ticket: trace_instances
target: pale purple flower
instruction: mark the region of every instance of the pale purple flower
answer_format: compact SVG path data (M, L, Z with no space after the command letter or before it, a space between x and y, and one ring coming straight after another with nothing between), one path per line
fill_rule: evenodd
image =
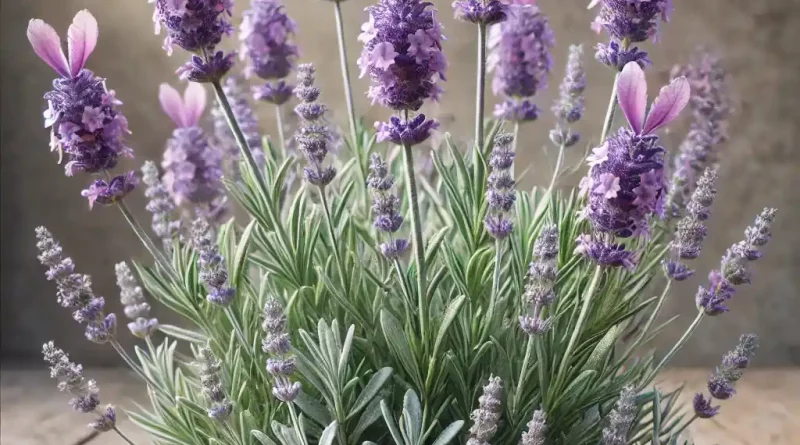
M642 42L657 36L659 23L668 21L672 9L671 0L592 0L589 6L590 9L598 4L601 5L597 16L592 24L592 29L599 33L601 30L605 30L611 38L617 41Z
M317 102L320 92L319 88L314 86L316 70L312 64L303 64L298 67L298 84L294 91L296 96L303 102L295 107L295 114L300 117L301 121L294 137L309 164L304 168L304 177L310 183L324 188L335 178L336 172L335 168L331 166L324 166L323 163L328 153L334 146L334 134L330 129L324 115L328 109L326 105Z
M276 0L251 0L250 9L244 11L238 37L241 41L241 58L247 62L244 72L248 77L254 75L266 80L281 79L288 76L299 53L297 46L290 42L296 31L296 24L286 13L283 5Z
M199 349L196 363L195 364L199 369L200 379L202 392L210 402L207 412L208 416L213 419L219 421L224 421L229 417L233 410L233 404L228 398L222 382L222 366L220 362L208 346Z
M122 103L116 99L113 91L106 88L105 80L96 76L84 67L88 58L97 45L99 31L96 19L85 9L76 14L69 28L69 61L64 54L58 34L51 26L38 19L32 19L28 25L27 36L36 54L60 75L53 83L53 90L45 94L44 98L48 101L48 108L45 112L45 126L52 129L51 138L51 149L67 154L66 175L71 176L78 172L96 173L114 168L120 156L133 157L133 151L125 144L124 137L129 132L127 120L117 108Z
M685 78L678 78L662 89L654 101L649 113L645 113L647 102L647 87L643 70L635 63L629 63L620 75L617 83L619 104L630 125L607 138L588 160L591 166L587 179L583 185L590 197L586 213L596 231L624 238L648 233L648 219L654 214L662 215L665 195L663 172L663 161L664 151L655 132L678 116L689 100L689 85Z
M584 99L584 91L586 87L586 78L582 60L583 52L583 47L578 45L570 45L569 54L565 75L559 89L560 95L553 107L553 112L558 120L555 128L550 131L550 138L553 143L560 146L569 147L578 142L579 134L568 127L580 120L585 110Z
M120 262L115 265L116 282L120 290L120 300L124 307L124 311L127 317L133 321L128 324L128 328L134 336L141 338L148 338L158 327L158 319L149 317L150 306L144 298L143 290L134 276L129 266L124 262Z
M498 428L500 417L502 413L501 406L502 402L503 382L499 376L489 376L488 382L483 388L483 392L478 400L479 404L478 408L471 413L471 417L473 424L469 430L469 438L467 442L470 445L481 445L488 444L490 439L494 436Z
M508 6L499 0L457 0L452 3L456 19L463 21L488 26L502 22L507 18L507 11Z
M176 206L169 192L159 176L158 168L154 162L147 160L141 168L142 176L142 180L147 187L145 191L145 195L149 201L145 207L152 215L152 228L154 232L161 240L166 250L171 248L173 239L180 229L180 220L171 220L171 213L175 210Z
M229 285L229 277L225 262L214 239L212 230L207 220L199 218L192 223L191 238L191 243L198 255L197 262L200 280L205 286L208 292L206 299L211 303L218 306L229 306L236 295L236 289Z
M520 316L520 323L523 331L529 335L540 335L546 332L552 324L552 317L542 318L542 311L556 301L555 285L558 272L559 235L557 226L551 224L543 227L534 244L533 253L535 261L530 263L524 298L533 312L529 315L526 310L524 315Z
M488 204L488 209L485 224L487 231L491 236L499 240L506 238L514 228L510 217L516 197L516 193L514 187L516 183L513 177L512 167L515 154L512 146L513 136L509 134L500 134L495 137L493 150L490 155L489 164L491 171L487 179L486 199Z
M547 417L545 412L541 410L536 410L533 414L532 419L528 422L527 427L528 428L526 432L522 433L520 445L544 445L546 440L546 435L547 427L546 423Z
M222 152L210 142L209 137L199 125L206 103L206 90L201 84L189 83L182 97L174 88L167 84L162 84L159 91L159 98L163 110L171 118L178 128L174 130L165 150L162 166L165 170L163 181L178 206L189 203L199 206L198 210L207 208L207 214L202 215L212 219L219 219L214 217L223 211L224 196L222 182Z
M92 209L95 203L106 206L111 205L121 200L134 189L138 183L138 179L132 170L126 174L113 177L110 181L99 179L94 180L89 187L81 192L81 195L87 198L89 202L89 208Z
M382 232L386 233L388 237L387 241L379 245L380 250L388 259L394 259L405 253L408 246L408 240L404 238L395 238L395 233L400 229L404 219L400 212L401 201L394 190L395 180L393 176L389 174L388 167L378 154L372 153L370 160L370 173L367 179L367 183L372 196L372 210L374 218L373 226Z
M188 51L194 53L211 52L220 43L223 36L231 33L233 29L229 19L232 13L233 5L233 0L149 0L149 3L156 3L153 18L157 35L163 28L166 32L166 37L164 43L164 48L170 55L174 44Z
M287 319L282 306L275 298L268 298L264 308L264 320L261 325L266 335L262 342L262 350L271 356L267 361L267 371L274 378L273 395L282 402L289 403L295 400L301 390L301 383L293 382L290 377L296 371L295 358L289 354L291 347L290 337L286 331Z
M619 398L616 403L614 408L609 414L607 418L607 425L602 431L603 441L604 445L627 445L629 433L637 412L636 395L636 390L631 386L627 386L621 390Z
M547 86L547 78L552 68L552 58L550 52L555 42L553 32L545 15L535 5L513 4L508 6L508 19L489 30L488 46L490 51L487 60L487 68L494 73L492 88L494 93L503 97L503 102L495 107L495 117L519 122L532 121L538 117L538 110L529 99Z

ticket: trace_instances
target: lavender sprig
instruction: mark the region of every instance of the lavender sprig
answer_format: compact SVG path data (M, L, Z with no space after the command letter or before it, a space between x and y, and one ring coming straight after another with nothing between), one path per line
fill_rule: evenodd
M388 167L378 154L371 154L370 173L367 179L367 183L372 195L372 210L374 218L373 226L388 235L388 240L380 244L379 247L384 256L390 259L395 259L405 253L409 245L407 238L397 238L393 235L400 230L404 219L400 212L400 198L393 192L395 178L388 173Z
M694 398L693 405L696 417L703 418L710 418L718 414L720 407L712 404L714 399L721 400L727 400L735 394L735 383L740 379L758 347L758 337L754 334L741 335L737 347L723 356L721 365L717 367L708 382L708 388L710 395L707 399L703 393L697 393Z
M199 369L200 380L203 394L209 399L210 405L207 409L208 416L213 419L219 421L224 421L229 417L233 410L233 404L228 398L222 383L222 367L220 362L209 347L202 347L198 352L197 362L194 363Z
M58 302L62 307L73 309L73 317L79 324L86 324L85 335L88 340L100 344L109 342L115 333L117 324L115 313L104 314L104 298L94 295L91 285L91 276L75 273L75 265L71 258L63 256L63 249L46 228L41 226L36 228L37 246L40 253L38 257L41 263L48 268L46 275L47 279L56 282Z
M547 416L545 412L541 410L536 410L533 414L531 421L528 422L527 426L528 428L526 432L522 433L520 445L545 445L547 426L546 424Z
M702 309L706 315L714 316L728 311L727 302L733 297L737 286L751 283L751 274L748 268L749 263L758 259L764 254L758 249L767 244L771 236L771 227L777 211L771 208L765 208L757 217L753 225L748 227L745 231L745 239L730 247L722 259L720 269L710 271L708 287L700 287L696 295L696 302L698 309Z
M582 45L570 45L566 72L559 89L560 95L553 107L553 112L558 120L555 128L549 132L551 141L557 146L570 147L576 144L580 138L580 134L572 130L570 126L581 119L585 110L584 99L584 91L586 87L586 78L582 60L583 50ZM560 169L556 168L556 175Z
M293 402L301 390L301 383L293 382L290 378L296 369L295 358L289 354L291 350L291 342L290 337L286 330L287 319L284 313L283 308L277 300L269 297L264 308L264 320L261 326L266 335L262 342L262 350L271 356L267 359L266 368L269 374L274 377L273 394L280 402L289 403Z
M602 430L603 439L604 445L626 445L628 441L628 435L633 422L635 419L637 410L636 399L636 391L631 385L623 388L614 409L609 413L607 427Z
M497 430L501 414L501 400L503 388L503 382L501 378L496 376L490 376L488 382L483 388L483 393L479 398L479 405L477 409L472 412L471 417L473 424L469 430L469 438L467 442L468 445L488 445L490 440L494 435Z
M542 318L542 310L555 302L556 298L555 287L558 271L559 234L556 225L550 224L543 228L534 244L533 255L538 259L530 264L528 274L528 281L525 288L524 300L532 309L532 315L525 314L520 317L520 324L523 331L530 336L539 335L547 332L552 322L552 317Z
M326 186L336 177L336 169L331 166L324 166L323 163L328 153L332 148L334 139L331 131L328 126L324 115L328 109L326 105L317 102L321 90L314 86L316 70L312 64L301 64L298 68L298 86L294 89L295 95L303 102L295 107L295 113L301 118L301 122L295 134L295 138L308 163L304 170L304 177L306 181L321 188Z
M87 426L101 432L106 432L116 428L116 410L112 405L108 405L104 410L98 412L98 407L100 403L99 390L94 380L88 380L84 377L82 365L70 362L68 354L61 349L55 347L54 342L44 343L42 351L45 360L50 366L50 377L58 380L58 389L70 395L69 405L76 411L87 414L94 413L99 416Z
M121 262L115 265L115 271L117 280L117 284L121 291L120 296L121 303L124 305L124 311L126 316L133 321L128 324L128 328L134 336L141 338L149 338L158 327L158 320L155 318L148 318L151 307L144 298L143 290L133 275L129 266L125 262Z
M679 259L694 259L698 258L702 249L702 244L707 235L707 229L705 222L710 214L710 208L716 194L717 171L708 168L698 182L698 186L692 195L691 201L687 207L689 213L678 223L673 239L669 245L672 257L665 261L664 266L667 277L677 281L682 281L694 275L694 271L681 263Z
M505 239L513 231L513 222L510 216L516 200L516 193L514 187L516 183L513 177L512 167L515 156L512 146L514 137L508 134L498 134L494 140L494 146L489 159L489 165L491 172L487 179L487 187L486 198L489 209L484 222L487 232L497 240Z
M152 214L152 228L154 232L162 241L165 251L170 251L172 247L172 241L179 231L181 223L180 220L171 220L171 213L175 210L176 206L165 185L159 176L158 168L154 162L147 160L141 168L143 181L147 187L145 191L145 195L149 200L145 208Z
M236 295L236 289L230 286L228 282L228 273L225 266L224 258L220 255L218 247L213 239L213 231L205 219L199 218L193 222L191 236L192 244L198 255L199 277L208 291L207 300L211 303L220 306L229 306Z

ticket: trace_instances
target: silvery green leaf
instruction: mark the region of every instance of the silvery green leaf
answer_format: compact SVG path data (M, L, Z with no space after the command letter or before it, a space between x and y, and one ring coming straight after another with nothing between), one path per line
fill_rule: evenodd
M251 435L258 440L261 445L276 445L266 434L258 430L252 430Z
M397 320L391 313L384 309L381 311L380 318L381 324L386 341L405 369L416 381L421 387L421 379L418 367L405 333Z
M350 352L352 345L354 332L355 330L355 325L351 325L347 332L347 334L343 344L338 364L338 374L340 378L344 376L346 367L350 358Z
M332 445L336 434L337 428L337 423L338 422L334 421L324 429L319 439L318 445Z
M356 425L351 434L351 439L355 441L360 438L361 434L381 416L380 402L381 402L378 398L374 398L363 411Z
M457 435L464 425L464 421L459 420L452 423L445 428L435 440L432 445L446 445L450 443Z
M394 418L385 400L381 400L380 405L381 412L388 429L396 445L413 445L411 444L406 444L401 433L398 428Z
M419 443L422 431L422 410L419 399L414 391L410 389L404 394L403 407L403 431L407 434L409 444L417 444Z
M609 329L600 341L596 345L592 353L584 366L584 370L593 370L600 371L606 360L606 359L616 343L623 330L622 325L616 325Z
M346 419L347 421L359 412L375 397L386 382L391 376L393 372L392 368L384 367L373 374L369 381L357 398Z
M167 324L159 324L158 329L160 331L167 335L180 340L198 344L203 344L207 343L208 339L206 336L199 332L194 331Z

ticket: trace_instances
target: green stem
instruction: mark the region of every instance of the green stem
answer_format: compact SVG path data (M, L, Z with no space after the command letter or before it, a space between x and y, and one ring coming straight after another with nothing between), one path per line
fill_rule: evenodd
M560 145L557 159L554 171L547 192L545 196L550 196L554 188L556 182L560 173L563 162L564 156L565 146L562 142Z
M427 314L426 269L423 234L414 169L414 164L412 148L410 144L403 144L406 180L406 185L409 203L412 219L413 237L413 241L417 266L417 285L420 327L421 339L427 348ZM408 119L408 113L406 110L405 115L406 122Z
M605 141L613 123L615 114L617 99L617 82L619 77L619 73L615 75L615 76L611 94L610 99L607 110L602 129L600 141L601 145Z
M475 150L473 162L474 175L476 181L479 171L478 165L480 161L479 153L481 153L484 147L484 126L485 86L486 64L486 24L478 24L478 50L477 73L475 119Z
M303 433L300 429L299 424L299 420L296 411L295 411L293 402L287 403L294 429L297 436L299 442L304 445L308 445L307 439Z
M350 129L354 149L357 153L360 149L357 138L356 117L354 106L353 96L348 64L345 41L343 18L340 4L342 0L334 0L334 6L337 29L337 35L339 48L341 69L343 78Z
M513 409L515 416L519 411L519 402L523 388L527 379L527 371L533 350L534 344L534 336L528 334L526 349L518 381L513 400Z
M697 414L694 414L690 419L675 432L671 434L671 436L676 437L678 436L698 418Z
M499 296L500 286L500 278L502 267L503 248L501 239L497 239L495 242L495 262L493 275L492 288L490 296L489 304L487 308L483 334L481 336L481 343L488 334L493 323L495 308Z
M639 346L646 336L652 325L660 312L672 283L672 280L669 280L664 288L657 304L647 321L636 341L628 348L622 357L616 362L615 367L624 364L633 353L635 349Z
M331 214L324 187L319 187L319 192L327 223L330 238L332 245L331 245L340 275L341 282L346 294L349 292L345 277L347 273L339 249L333 220Z
M144 245L148 251L153 257L177 283L181 282L171 262L165 257L163 253L155 244L144 229L138 222L123 200L116 201L117 206L137 236Z
M588 289L585 294L583 304L575 327L573 331L566 349L562 357L562 360L559 368L556 387L559 387L563 381L572 353L578 342L584 324L588 315L590 305L594 295L599 285L600 279L602 275L603 269L602 265L597 265Z
M276 104L275 111L277 130L281 151L282 160L285 160L287 157L286 146L282 113L282 107Z
M131 440L115 426L114 425L113 429L116 433L118 435L126 442L131 445L135 445L135 443Z
M671 349L653 369L648 375L646 379L641 384L642 387L648 385L657 375L660 371L686 343L702 320L705 314L704 310L700 309L697 315L691 324L687 329L682 336Z

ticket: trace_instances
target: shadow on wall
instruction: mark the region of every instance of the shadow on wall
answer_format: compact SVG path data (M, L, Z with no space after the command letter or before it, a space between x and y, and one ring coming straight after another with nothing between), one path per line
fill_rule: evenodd
M152 34L152 6L143 1L110 2L101 0L32 0L3 3L0 61L2 68L2 265L2 356L37 358L43 342L56 337L78 362L89 364L117 363L113 350L88 343L68 313L56 304L54 286L45 280L35 257L34 226L48 226L83 272L93 274L95 293L105 296L111 310L119 311L118 294L114 281L113 263L131 258L149 260L118 212L106 207L89 211L79 194L87 177L66 178L48 150L48 133L42 127L43 93L49 88L54 73L32 53L24 35L29 17L40 17L63 31L76 11L88 7L100 22L101 40L87 67L106 78L121 100L133 133L130 140L138 158L125 166L137 169L145 159L159 160L172 126L158 108L156 93L159 82L179 83L173 73L186 57L180 50L169 59L161 48L162 38ZM736 296L731 313L706 321L677 360L680 365L713 365L743 331L755 331L764 339L757 364L785 365L800 364L800 300L797 296L800 232L789 229L800 215L798 194L800 154L792 145L799 136L800 50L795 43L800 37L800 28L788 25L800 19L800 4L791 0L752 2L741 0L709 0L690 7L676 1L677 11L660 44L647 46L655 65L648 72L654 84L666 82L672 64L685 61L697 43L719 49L731 73L740 105L731 125L732 141L725 147L718 198L700 271L711 270L728 245L740 239L743 230L766 204L780 209L773 242L757 266L755 282ZM467 143L471 132L474 80L474 27L451 20L450 1L435 0L449 38L444 47L451 66L442 103L427 112L456 118L445 128ZM339 72L332 3L320 0L290 0L286 9L298 21L301 60L317 63L324 100L334 108L343 109L344 99ZM569 44L583 42L588 48L599 40L587 27L592 18L582 2L539 1L556 32L555 71L550 83L557 86ZM552 118L546 116L524 129L520 139L520 163L534 166L522 183L527 187L547 182L553 159L543 152ZM612 74L597 63L588 63L587 116L580 131L596 135L607 101ZM366 0L351 0L343 3L352 66L359 51L357 37ZM669 314L694 314L693 292L703 276L675 290L663 312ZM370 121L386 116L384 111L369 107L364 79L355 81L356 107ZM141 194L135 194L130 203L139 218L148 219ZM265 135L274 131L270 109L259 109ZM674 149L685 133L676 125L665 139ZM547 111L557 89L553 86L539 97L540 106ZM664 338L675 339L689 320L681 317ZM333 117L344 126L346 117L340 112ZM245 7L246 0L238 1L237 12ZM719 12L725 10L725 20L718 20Z

